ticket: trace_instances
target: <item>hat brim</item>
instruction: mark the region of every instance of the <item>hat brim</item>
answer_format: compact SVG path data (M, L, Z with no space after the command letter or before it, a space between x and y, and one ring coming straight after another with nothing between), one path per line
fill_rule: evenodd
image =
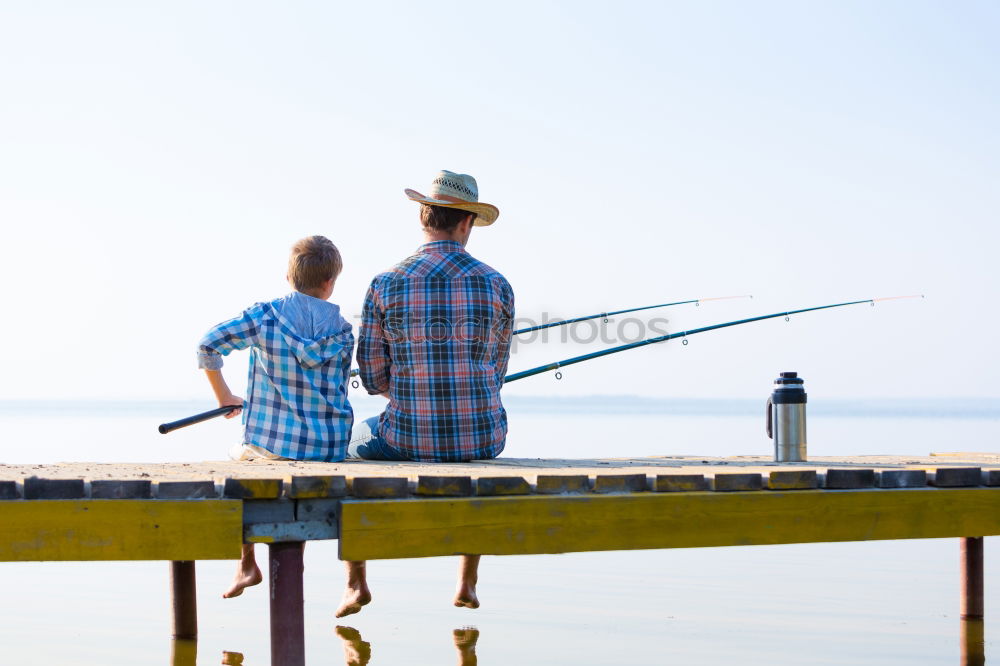
M411 189L404 189L406 196L413 201L424 204L457 209L476 214L474 226L488 226L494 223L500 214L497 207L490 204L478 202L458 202L431 198Z

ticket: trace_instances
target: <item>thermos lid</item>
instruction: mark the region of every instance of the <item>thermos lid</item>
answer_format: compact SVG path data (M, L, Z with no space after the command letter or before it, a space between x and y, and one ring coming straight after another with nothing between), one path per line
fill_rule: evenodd
M797 372L781 372L779 377L774 382L775 385L793 385L800 386L804 383L803 379L799 378Z
M797 372L781 372L779 377L774 381L775 389L772 394L770 399L773 404L806 404L807 398L803 385L805 381L797 376Z

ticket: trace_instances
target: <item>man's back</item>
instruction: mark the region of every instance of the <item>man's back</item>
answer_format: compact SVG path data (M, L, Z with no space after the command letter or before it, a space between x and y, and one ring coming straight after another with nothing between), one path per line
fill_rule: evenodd
M379 432L389 444L415 460L442 461L493 458L502 451L507 431L506 415L499 395L507 365L514 308L512 288L501 274L471 256L456 241L434 241L373 280L366 298L357 354L363 382L370 393L388 393L391 401L380 421Z

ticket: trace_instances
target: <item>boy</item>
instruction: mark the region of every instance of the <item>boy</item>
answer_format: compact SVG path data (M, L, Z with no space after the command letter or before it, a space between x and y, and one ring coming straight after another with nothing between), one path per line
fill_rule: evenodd
M226 417L243 413L244 432L242 441L229 452L236 461L257 458L284 460L341 461L345 457L353 423L353 413L347 397L347 383L354 344L352 326L341 316L339 306L328 302L342 268L342 258L333 243L323 236L310 236L293 244L286 278L295 291L277 300L253 305L236 318L217 325L199 343L198 366L204 370L220 406L240 406ZM247 401L233 394L221 373L222 357L233 350L251 348ZM240 564L232 587L222 595L226 598L239 596L246 587L260 583L263 578L254 557L253 544L244 544Z

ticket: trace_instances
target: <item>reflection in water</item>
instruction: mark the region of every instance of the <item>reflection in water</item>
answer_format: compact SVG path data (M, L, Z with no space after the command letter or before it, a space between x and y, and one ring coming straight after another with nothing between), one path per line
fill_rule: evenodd
M197 656L197 640L175 639L171 641L171 657L170 662L171 666L196 666ZM229 666L241 666L244 662L244 654L237 652L223 651L221 664Z
M984 623L982 619L964 619L960 621L961 635L961 657L960 666L985 666L985 654ZM334 632L342 639L345 656L345 666L367 666L371 658L371 644L363 639L359 631L353 627L337 626ZM467 626L453 630L453 639L458 655L458 666L477 666L476 646L481 632L475 627ZM197 650L197 641L176 639L171 642L171 666L196 666ZM242 666L244 662L244 654L237 652L223 651L221 664L225 666Z
M171 666L196 666L197 656L197 641L188 639L173 639L171 642L171 655L170 662Z
M352 627L342 626L337 626L334 631L343 640L346 666L366 666L371 658L371 644L363 640L358 630ZM464 627L453 630L453 638L455 646L458 651L458 666L477 666L478 661L475 649L480 633L476 627Z
M961 666L984 666L985 662L984 624L982 619L962 619L961 624Z
M465 627L453 630L453 636L456 648L458 649L458 662L459 666L477 666L477 658L475 650L480 632L474 627Z
M368 664L371 657L371 644L363 640L359 632L355 628L338 625L335 629L336 634L343 640L346 666L364 666Z

